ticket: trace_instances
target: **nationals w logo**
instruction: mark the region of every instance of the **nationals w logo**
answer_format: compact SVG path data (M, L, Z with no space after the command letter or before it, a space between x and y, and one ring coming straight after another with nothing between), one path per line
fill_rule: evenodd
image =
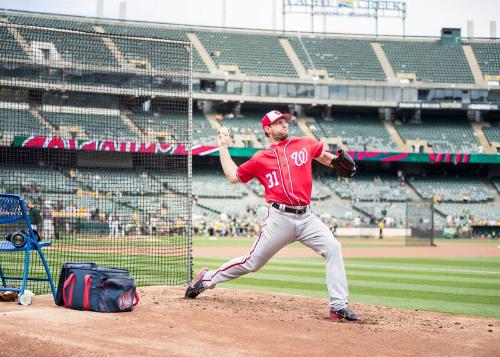
M298 166L299 167L306 163L308 159L308 155L307 152L305 148L303 148L299 151L291 153L291 157L294 161L297 167Z

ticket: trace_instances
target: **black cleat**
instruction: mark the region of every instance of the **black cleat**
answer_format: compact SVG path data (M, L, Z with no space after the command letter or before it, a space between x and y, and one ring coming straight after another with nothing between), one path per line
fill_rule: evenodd
M205 268L198 272L198 273L188 286L185 293L185 298L188 299L194 299L206 289L203 285L202 280L202 279L204 275L208 270L209 269Z
M351 321L360 322L362 321L361 317L351 310L350 308L346 306L345 308L338 310L330 310L330 318L340 320L344 320Z

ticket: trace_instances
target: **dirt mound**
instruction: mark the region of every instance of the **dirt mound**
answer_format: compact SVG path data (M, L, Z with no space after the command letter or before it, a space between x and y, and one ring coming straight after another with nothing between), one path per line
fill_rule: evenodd
M326 299L228 289L217 289L208 291L195 300L183 299L184 288L175 287L149 287L139 289L142 300L133 313L105 314L76 311L55 306L49 296L34 296L33 305L26 307L10 303L0 303L0 330L3 337L0 343L2 354L28 354L32 356L146 355L150 356L183 355L246 356L265 355L358 355L411 356L415 355L492 356L500 351L499 319L458 317L450 315L354 304L353 308L363 316L365 321L361 324L334 321L329 319Z

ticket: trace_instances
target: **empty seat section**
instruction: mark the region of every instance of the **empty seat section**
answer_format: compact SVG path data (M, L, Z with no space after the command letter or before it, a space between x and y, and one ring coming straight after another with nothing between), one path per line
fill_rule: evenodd
M155 38L171 40L185 41L190 42L185 30L167 28L165 27L154 27L147 25L140 26L126 25L115 25L107 24L101 26L105 29L106 33L127 36L134 36L150 38ZM193 72L207 73L208 69L203 61L197 51L193 47ZM118 41L121 50L126 52L123 54L128 54L129 58L134 58L134 47L131 45L126 46ZM152 54L153 62L161 63L162 61L166 61L168 57L164 59L158 58L159 54ZM147 55L148 51L143 51L135 53L138 57L139 54Z
M374 115L358 114L350 114L341 113L337 114L333 114L333 119L316 119L314 134L319 138L323 136L327 138L341 138L343 143L347 145L350 150L363 151L399 151L397 145L393 142L382 121ZM311 129L311 124L308 125Z
M138 140L137 136L121 119L119 115L96 114L82 109L82 113L74 112L73 113L63 112L68 109L61 108L60 112L49 111L45 110L40 113L55 127L59 136L66 137L70 136L80 139L111 139L124 140L129 139Z
M129 117L136 125L141 130L150 138L163 138L168 142L183 143L187 143L188 135L188 122L187 115L183 115L176 113L156 113L152 114L134 113Z
M323 69L327 71L328 75L337 79L348 80L369 80L382 81L386 80L385 74L372 48L370 40L328 38L319 36L315 37L290 37L289 41L306 69Z
M483 127L482 129L487 139L490 143L500 143L500 121L493 121L491 122L490 123L490 127Z
M27 29L19 29L19 32L31 47L37 47L33 42L44 43L52 43L59 57L64 61L71 63L80 63L88 65L118 66L118 62L103 41L102 35L93 34L89 35L77 33L69 34L65 32L58 31Z
M38 166L34 167L8 166L2 166L0 169L0 185L4 187L9 192L75 192L78 188L77 184L64 174L48 167Z
M325 184L337 193L342 199L346 199L360 201L405 201L409 199L405 186L401 186L396 176L381 175L373 176L357 174L353 179L345 179L328 177L324 179Z
M51 28L57 28L71 30L75 30L87 32L94 32L94 20L86 21L78 21L75 19L70 19L46 18L39 15L35 16L19 16L9 15L7 18L10 23L13 23L23 25L35 26Z
M491 43L470 43L475 55L477 61L480 67L481 71L483 75L500 76L500 42Z
M248 75L263 76L297 77L297 73L280 43L278 36L259 34L228 32L210 32L196 32L196 34L217 65L237 65L240 72Z
M11 34L7 28L8 27L0 26L0 52L2 53L2 57L8 57L5 59L17 59L28 60L28 57L12 34Z
M382 41L380 43L395 73L414 73L416 76L416 80L424 82L453 83L474 83L474 79L463 50L461 46L443 46L440 41Z
M28 109L22 109L25 105L19 105L16 103L0 103L3 104L0 108L0 137L2 134L21 135L47 135L49 131L46 126L41 123Z
M401 124L396 124L395 127L403 140L426 140L432 147L434 152L441 153L476 153L482 151L481 145L475 135L472 127L468 121L464 118L434 117L427 117L422 119L417 123L405 122Z
M196 112L192 116L193 140L193 145L217 145L216 132L211 126L206 117L202 113Z
M240 198L249 194L248 193L243 185L234 185L229 183L223 173L206 171L195 171L193 174L193 196L201 197L220 198Z
M129 169L101 169L79 168L76 174L75 179L86 189L103 193L107 193L138 194L156 194L164 192L162 185L144 172L139 172Z
M471 177L411 177L408 181L421 197L425 199L432 199L436 194L443 202L458 202L462 201L475 202L483 202L493 200L494 198L488 190L484 182L477 178Z

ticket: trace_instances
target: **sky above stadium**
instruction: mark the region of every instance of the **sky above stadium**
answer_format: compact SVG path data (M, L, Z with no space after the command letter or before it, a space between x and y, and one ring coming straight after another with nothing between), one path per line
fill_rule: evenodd
M474 21L474 37L490 37L490 20L496 21L497 37L500 37L500 0L407 0L406 35L439 36L442 27L461 27L463 36L467 36L467 20ZM126 19L133 20L211 26L223 26L223 0L127 0ZM229 27L267 29L282 30L282 0L226 0L225 26ZM96 17L97 0L1 0L0 8L8 9ZM316 31L323 31L339 33L375 34L375 21L369 18L329 17L325 22L319 15L314 22ZM286 17L286 31L311 31L311 16L294 14ZM402 35L402 20L386 18L379 20L378 34ZM107 18L119 18L119 8L121 0L104 0L103 16Z

